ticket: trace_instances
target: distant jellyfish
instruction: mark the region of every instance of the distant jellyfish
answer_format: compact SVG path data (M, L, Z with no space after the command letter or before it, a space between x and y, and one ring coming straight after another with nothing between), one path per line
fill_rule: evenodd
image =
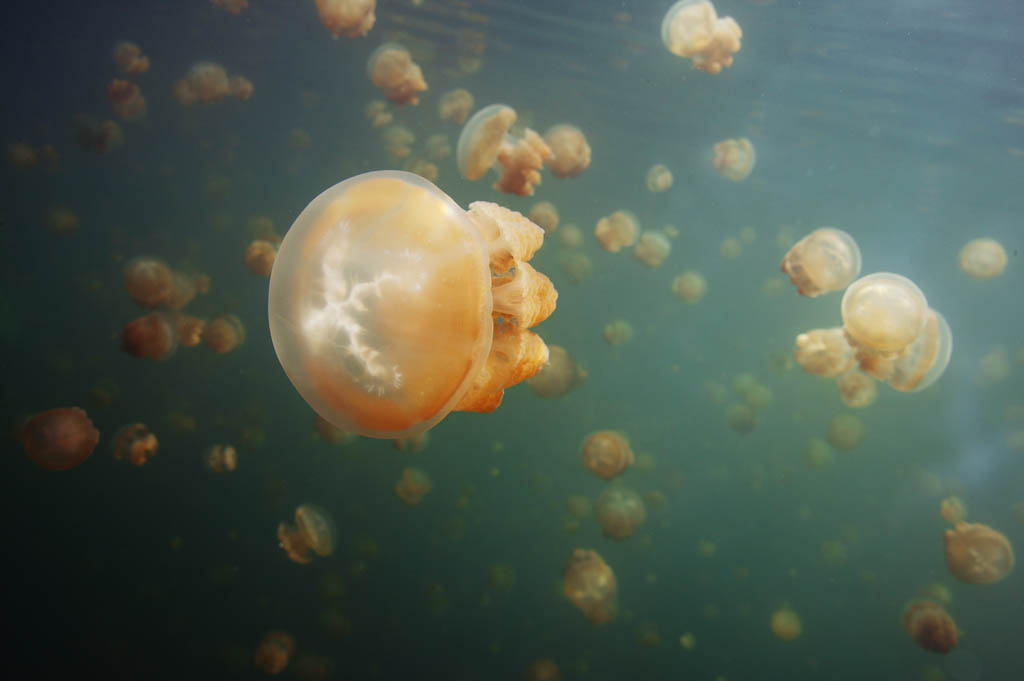
M279 524L277 535L281 546L295 563L305 564L313 561L313 554L325 557L333 553L336 543L336 531L333 519L324 508L310 504L303 504L295 509L295 526L283 522Z
M861 254L858 246L849 234L836 228L824 227L812 232L800 240L788 251L781 264L781 270L789 276L790 280L797 288L799 294L809 297L815 297L828 292L842 290L856 279L861 270Z
M823 564L834 567L838 567L843 565L847 562L848 552L845 543L839 540L825 540L822 544L819 554L820 559Z
M225 11L236 16L241 14L248 6L248 0L211 0L212 5L217 8Z
M630 211L620 210L600 219L595 226L594 234L603 249L612 253L617 253L624 247L632 246L636 241L640 227L639 220Z
M817 470L822 470L828 467L833 461L833 456L830 447L825 441L818 438L810 438L804 448L804 459L806 464L811 468Z
M539 658L530 663L523 677L523 681L562 681L562 677L558 665L552 660L548 658Z
M686 303L694 304L700 301L705 295L707 288L707 282L704 276L699 272L690 270L677 275L672 282L672 293L678 299Z
M943 499L940 503L940 516L949 523L955 525L966 520L967 514L966 504L958 496L951 496Z
M277 253L277 247L274 243L263 240L253 240L246 249L244 256L244 260L246 265L250 271L257 275L266 277L270 276L275 258Z
M401 477L395 486L395 494L406 504L412 506L418 505L432 489L432 483L428 475L418 468L408 467L403 469Z
M80 465L91 455L99 440L99 432L88 417L85 411L77 407L53 409L36 414L29 419L22 430L22 442L29 459L39 466L49 471L65 471Z
M302 151L309 148L312 143L312 139L309 133L305 130L301 128L294 128L289 130L285 138L287 147L294 151Z
M736 403L729 406L726 411L726 422L729 428L740 434L747 434L753 431L756 427L758 422L755 412L749 405Z
M952 593L949 587L941 582L936 581L930 583L921 589L920 594L925 600L933 601L944 607L949 607L953 599Z
M424 143L424 152L427 157L433 161L441 161L451 156L453 151L447 135L438 133L428 136Z
M841 326L827 329L817 329L797 335L793 357L805 372L826 377L835 377L847 373L855 364L854 353Z
M666 495L659 490L649 490L643 497L646 505L652 510L658 512L666 510L668 506L668 499Z
M591 149L582 130L570 124L559 124L548 129L544 136L544 140L553 152L544 162L555 177L562 178L576 177L582 173L589 165L591 161Z
M396 125L386 128L381 134L381 140L387 152L396 158L407 158L412 152L412 147L416 138L414 133L407 127L400 125Z
M39 161L39 154L28 142L16 142L8 146L6 153L6 160L11 167L21 170L27 170L35 167Z
M645 182L647 188L649 192L654 193L664 192L672 186L674 180L673 175L669 169L663 164L654 164L648 171L646 175Z
M722 140L714 145L711 160L713 168L722 176L733 181L742 181L750 175L756 163L756 154L750 139L744 138Z
M951 330L943 315L930 307L927 312L924 328L918 336L894 361L886 363L885 372L889 374L888 382L891 388L904 392L915 392L926 389L936 382L946 370L951 357L953 343Z
M671 252L671 244L667 236L660 231L644 230L641 234L633 250L634 258L648 268L657 268L662 264Z
M488 566L487 573L487 579L489 587L495 591L502 592L506 592L513 589L517 581L517 573L515 567L506 563L494 563Z
M202 340L202 332L205 326L205 320L200 318L185 314L178 314L173 317L173 320L178 344L183 347L196 347Z
M646 520L646 508L642 498L635 492L629 489L621 487L611 487L601 494L595 504L594 511L595 515L604 535L615 540L624 540L632 537L636 530Z
M579 284L585 280L592 274L593 268L593 262L585 253L573 252L561 254L559 257L559 265L563 272L565 272L573 283Z
M719 248L720 255L726 259L733 260L739 258L743 250L743 246L739 239L732 237L728 237L722 241Z
M128 322L123 329L121 335L121 346L122 350L136 357L158 361L166 359L172 355L176 349L178 341L177 328L169 314L162 312L154 312Z
M126 80L114 79L108 85L106 90L108 99L111 103L114 113L123 120L134 121L139 120L145 116L147 109L147 102L137 85Z
M742 394L744 402L750 407L755 410L762 410L771 405L774 400L774 396L770 388L759 383L754 383L747 388Z
M611 480L618 476L634 463L635 459L627 439L620 433L608 430L593 432L584 440L581 451L581 455L584 467L596 476L605 480Z
M570 249L578 249L583 245L584 237L582 230L575 224L570 223L563 226L558 235L558 242L563 248Z
M573 518L578 520L587 517L591 512L592 505L587 497L579 495L573 495L567 498L566 508L569 515Z
M159 446L158 440L145 424L139 423L125 425L119 429L114 436L112 447L113 455L116 460L123 460L137 467L143 466L157 453Z
M693 67L711 74L718 74L723 67L731 66L734 54L740 50L742 34L740 27L732 17L719 17L712 3L707 0L681 0L670 7L663 19L661 27L662 42L670 52L678 56L690 59Z
M541 201L532 206L527 216L530 220L542 228L548 234L556 230L559 223L559 213L557 207L549 201Z
M778 638L784 641L792 641L800 637L802 633L802 621L798 614L788 606L782 606L773 613L770 620L770 627L774 635Z
M458 88L445 93L440 97L438 106L439 116L441 120L446 121L450 120L459 125L464 124L468 116L474 105L474 99L472 94L467 90L463 88Z
M915 642L923 649L939 653L947 653L957 645L957 629L955 623L945 610L940 604L929 601L915 601L907 606L903 613L904 627L906 631Z
M837 386L841 399L846 406L853 408L863 408L871 405L877 397L877 385L871 377L861 372L855 370L838 377Z
M210 319L205 325L202 334L203 341L208 348L219 355L236 350L245 340L245 329L240 319L231 313Z
M230 95L241 101L246 101L250 99L254 91L254 85L247 77L240 75L234 75L229 78L228 90Z
M365 109L365 114L371 125L375 128L386 126L393 122L393 114L389 111L387 102L383 100L373 100L368 103Z
M717 551L717 547L714 542L707 539L701 539L696 546L696 552L699 557L709 559L714 557Z
M203 457L204 463L207 468L213 472L217 473L232 472L237 468L238 457L236 448L229 444L214 444L209 447Z
M552 150L533 129L526 128L520 136L514 136L508 132L517 117L516 112L510 107L500 104L492 104L473 115L464 126L457 143L456 154L457 165L463 177L469 180L480 179L492 166L499 170L500 176L493 186L498 191L527 197L533 194L535 186L541 183L540 171L545 160L552 155Z
M756 242L757 234L753 227L749 226L744 226L739 231L739 239L746 245L750 245Z
M214 62L196 62L190 69L184 78L175 82L172 92L176 100L183 106L187 106L197 101L203 103L209 103L218 101L230 94L230 84L227 72L223 66Z
M997 346L993 348L978 359L977 364L978 370L976 379L979 384L986 387L994 385L1005 380L1010 376L1011 370L1010 361L1005 348Z
M627 321L620 319L611 322L604 327L602 334L605 341L612 347L619 347L629 342L633 335L633 328Z
M295 640L288 632L274 630L269 632L265 635L256 649L253 656L253 666L258 671L270 675L277 675L286 668L295 650Z
M599 554L592 550L576 549L565 567L563 574L563 587L565 595L583 614L590 623L599 625L613 620L618 615L618 594L615 574Z
M321 24L336 38L343 36L347 38L355 38L365 36L375 24L375 8L376 0L315 0Z
M1005 250L999 242L990 238L979 238L970 241L962 247L958 257L960 268L964 273L976 279L989 279L999 276L1004 270L1007 263L1007 255Z
M55 234L69 234L77 231L80 225L80 220L77 214L73 211L65 207L59 207L50 208L47 214L46 225L48 230Z
M314 411L313 427L320 439L326 443L334 445L345 445L349 444L356 438L355 434L350 432L331 423Z
M373 84L381 89L387 99L401 106L409 104L416 105L419 101L419 93L427 90L427 84L423 77L421 68L414 62L408 49L398 43L388 42L381 45L372 52L367 63L367 74Z
M421 159L411 159L405 163L404 169L417 175L431 182L435 182L438 180L439 172L438 166L434 163Z
M532 377L526 380L527 385L532 389L534 393L542 397L555 398L563 396L587 378L587 372L576 363L568 351L563 347L555 345L549 345L549 355L548 362Z
M862 441L864 437L864 424L857 416L845 412L836 415L828 424L827 433L827 440L835 448L844 451L849 451L857 447Z
M136 43L125 41L121 41L115 45L113 53L114 60L126 75L137 75L147 72L150 68L150 61L148 57L142 54L141 49Z
M100 154L108 153L122 147L125 142L124 134L120 126L116 121L110 120L100 121L86 114L76 114L73 118L72 123L73 131L76 142L84 150Z
M960 581L973 584L993 584L1005 578L1013 568L1015 560L1011 544L1002 533L984 524L960 522L944 533L946 561L951 574Z

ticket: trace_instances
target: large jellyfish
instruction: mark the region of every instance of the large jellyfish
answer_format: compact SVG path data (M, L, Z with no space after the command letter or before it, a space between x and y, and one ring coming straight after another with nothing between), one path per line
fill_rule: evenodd
M482 109L471 117L462 130L456 147L456 159L459 170L463 177L469 180L476 180L484 176L491 167L499 168L500 176L493 186L498 191L525 196L533 195L534 187L541 183L540 171L545 161L552 156L552 150L534 130L526 128L520 137L512 135L509 130L518 117L515 110L503 104L493 104Z
M83 463L92 453L99 440L99 431L95 428L84 410L77 407L52 409L35 415L25 424L22 433L22 441L29 459L44 469L51 471L62 471L71 469Z
M861 267L861 256L859 248L851 236L844 231L829 226L813 231L798 242L788 251L781 264L781 270L788 275L800 295L815 297L824 293L841 290L847 286L859 275Z
M602 624L612 620L618 615L618 595L615 574L599 554L592 550L576 549L565 568L563 575L563 586L565 594L592 624Z
M548 317L555 307L557 293L549 280L526 263L541 245L544 231L516 213L489 202L474 202L467 213L434 185L413 173L382 170L353 177L325 191L305 208L283 240L271 276L269 296L270 331L277 356L296 389L320 415L345 430L377 438L407 437L426 431L451 411L493 411L500 404L504 389L536 373L548 359L547 346L529 328Z
M1000 532L986 525L979 523L957 522L953 528L945 531L945 551L947 565L952 575L958 580L973 584L993 584L1005 578L1013 568L1015 561L1013 550L1009 540Z
M707 0L681 0L671 6L664 16L661 27L662 40L668 50L678 56L690 59L693 67L711 74L718 74L723 67L731 66L733 59L732 55L740 50L742 34L740 27L732 17L719 17L712 3Z
M367 74L373 84L382 90L387 99L401 106L408 104L417 105L419 101L418 93L428 89L420 67L414 62L408 49L398 43L388 42L377 47L367 60Z

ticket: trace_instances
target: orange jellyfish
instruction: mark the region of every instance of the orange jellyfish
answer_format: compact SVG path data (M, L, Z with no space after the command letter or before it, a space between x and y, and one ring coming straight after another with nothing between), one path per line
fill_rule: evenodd
M634 491L620 487L612 487L601 494L595 503L594 512L604 535L616 540L625 540L632 536L636 529L646 520L646 508L642 498Z
M858 246L849 233L835 228L825 227L816 230L807 235L790 248L781 263L781 269L797 287L799 295L815 297L827 292L841 290L850 284L859 275L861 267L861 254Z
M561 246L567 249L576 249L582 247L584 239L583 231L575 224L569 223L564 226L559 232L558 236L558 240Z
M122 350L136 357L152 359L158 361L166 359L172 355L177 347L177 329L170 315L162 312L154 312L126 323L121 335L121 344Z
M549 345L549 361L533 376L526 380L527 385L540 397L555 398L563 396L587 378L587 373L581 366L576 363L568 351L563 347L555 345Z
M476 180L484 176L491 167L499 168L500 176L493 186L498 191L525 196L533 195L535 186L541 183L540 170L545 162L552 154L552 150L536 132L528 128L518 137L511 135L509 130L518 117L513 108L500 104L493 104L482 109L472 116L462 129L456 148L456 159L459 170L463 177L469 180Z
M778 638L784 641L790 641L794 640L802 635L802 621L798 614L789 607L784 605L775 611L772 615L770 621L770 627L774 635Z
M42 468L51 471L62 471L71 469L81 464L91 455L99 440L99 431L95 428L84 410L77 407L51 409L32 416L25 425L22 431L22 441L29 459Z
M324 508L310 504L304 504L295 509L295 526L284 522L278 525L277 536L281 547L295 563L304 564L311 562L314 554L324 557L329 556L334 550L336 543L336 533L334 521Z
M658 193L663 192L670 188L674 181L673 175L669 169L663 164L656 164L651 167L646 174L645 183L648 190L652 193Z
M976 279L990 279L1000 275L1004 270L1007 263L1007 255L1005 250L999 242L990 238L979 238L970 241L962 247L958 257L960 268L964 273Z
M620 319L611 322L604 327L602 334L605 341L613 347L619 347L630 341L633 335L633 328L627 321Z
M246 265L250 271L259 276L270 276L277 253L277 248L275 244L271 242L257 239L251 242L245 251L244 260Z
M624 247L632 246L636 240L640 229L639 220L630 212L626 210L620 210L601 218L596 224L594 233L604 250L613 253L617 253Z
M256 649L253 656L253 663L256 670L269 675L276 675L283 671L287 666L295 650L295 642L293 637L285 631L268 631Z
M380 171L353 177L325 191L303 210L281 244L270 281L269 310L271 337L280 362L297 390L318 413L339 427L358 434L384 438L408 437L424 432L453 410L487 412L497 409L505 389L535 374L548 360L548 347L529 328L551 315L558 295L548 279L527 263L543 242L543 231L522 216L490 202L473 202L468 213L423 177L400 171Z
M247 77L240 75L235 75L230 77L228 86L230 95L241 101L246 101L250 99L254 91L254 85Z
M251 95L253 87L251 82L239 75L230 80L224 66L214 62L197 62L190 69L184 78L177 80L172 87L172 94L181 106L188 106L197 102L208 103L219 101L230 95L246 100Z
M915 601L907 606L903 614L904 628L913 640L923 649L939 653L947 653L957 645L957 629L955 623L945 610L940 604L929 601Z
M413 173L431 182L436 182L439 175L439 170L436 164L422 159L410 159L405 165L405 170Z
M418 105L418 93L428 89L420 67L413 61L410 52L401 44L389 42L381 45L372 52L367 63L367 74L373 84L382 90L387 99L401 106L409 104Z
M732 17L719 17L712 3L707 0L681 0L670 7L663 19L661 27L662 42L670 52L678 56L690 59L693 67L711 74L718 74L723 67L731 66L734 54L741 49L742 30Z
M399 125L395 125L387 128L381 133L381 140L387 152L396 158L407 158L412 152L412 146L415 141L415 134L405 126Z
M744 138L726 139L715 144L712 151L712 166L722 176L733 181L742 181L750 175L756 163L756 154L753 146L749 139Z
M112 106L115 115L124 120L135 121L145 116L147 109L147 103L137 85L126 80L114 79L107 87L107 96Z
M150 61L148 57L142 54L141 49L137 44L127 41L121 41L116 44L114 48L113 55L115 61L121 68L126 75L137 75L147 72L150 68Z
M570 124L559 124L548 129L544 136L544 141L550 147L552 154L544 161L547 167L555 177L562 178L576 177L589 167L591 160L591 149L582 130Z
M929 309L924 295L914 283L901 275L883 272L862 277L848 287L841 301L841 313L846 336L851 345L855 347L858 361L862 370L879 380L888 380L892 374L893 363L918 337L925 328Z
M645 230L641 234L633 250L633 257L648 268L656 268L661 265L671 252L671 244L667 236L663 232L649 230Z
M125 425L119 429L113 438L113 455L116 460L125 460L134 466L139 467L147 463L158 451L159 443L156 437L145 424L139 423Z
M440 98L438 108L441 120L450 120L460 125L464 124L474 104L474 98L470 92L462 88L458 88L443 94Z
M940 516L949 523L955 525L966 520L967 510L965 503L958 496L951 496L942 500L940 504Z
M618 595L615 574L599 554L592 550L576 549L565 567L563 574L563 587L565 595L583 614L592 624L602 624L612 620L618 615Z
M841 399L846 406L853 408L863 408L871 405L877 397L877 387L875 381L867 375L858 371L850 371L840 377L837 381L837 386Z
M1005 578L1013 568L1015 561L1013 550L1009 540L1000 532L986 525L979 523L959 522L944 533L946 561L951 574L958 580L973 584L993 584Z
M183 314L179 314L174 317L174 322L178 344L184 347L195 347L202 341L202 333L205 326L205 320L189 315Z
M559 223L559 213L557 207L549 201L541 201L532 206L527 216L530 220L542 228L548 234L556 230Z
M952 347L952 333L943 315L929 307L924 328L915 340L890 364L886 364L886 371L890 372L888 382L891 387L902 392L916 392L924 389L935 383L942 375L947 367L951 357Z
M634 463L635 458L628 441L623 435L614 431L605 430L592 433L585 440L582 447L581 454L584 467L597 476L605 480L611 480L618 476Z
M408 467L402 470L402 476L395 486L395 494L406 504L412 506L417 505L422 501L424 496L432 490L432 483L428 475L418 468Z
M452 148L447 136L439 133L429 136L424 143L424 152L428 158L434 161L439 161L447 158L452 155Z
M827 430L827 440L835 448L844 451L848 451L857 447L862 441L864 437L864 423L856 416L849 413L839 413L829 422Z
M672 286L672 293L678 299L686 303L694 304L700 301L705 295L707 288L707 283L705 277L697 271L687 271L678 275L673 279Z
M836 377L848 372L855 364L854 353L841 326L827 329L817 329L797 335L793 357L805 372L826 377Z
M348 38L363 37L375 25L375 8L376 0L315 0L320 20L322 24L332 35L335 39L342 35Z
M373 100L367 104L365 111L365 115L374 128L382 127L393 122L394 115L389 111L387 102L380 100Z
M215 473L232 472L237 468L237 452L234 446L227 444L213 444L206 452L204 456L204 462L207 468Z
M526 681L562 681L562 677L558 665L552 660L548 658L540 658L535 660L529 665L523 678Z
M212 5L217 8L228 12L234 15L240 15L248 6L248 0L211 0Z
M202 331L202 339L206 346L214 352L220 354L231 352L241 345L245 339L245 329L240 319L231 313L208 320Z

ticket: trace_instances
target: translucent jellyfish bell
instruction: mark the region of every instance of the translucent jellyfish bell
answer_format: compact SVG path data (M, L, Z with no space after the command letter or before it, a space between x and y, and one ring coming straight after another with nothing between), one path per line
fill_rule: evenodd
M861 267L861 253L854 239L845 231L829 227L825 227L813 231L798 242L788 251L781 264L781 270L786 273L801 295L813 297L832 291L841 290L850 284L859 275Z
M841 304L841 313L845 330L850 340L862 350L880 353L900 353L916 339L924 327L928 308L924 294L912 281L898 274L881 272L862 277L849 286L844 295Z
M509 129L517 118L515 110L505 104L492 104L480 110L471 117L464 127L457 142L456 155L457 166L462 176L469 180L478 180L496 163L499 149Z
M889 380L889 385L897 390L905 392L915 392L925 389L937 381L948 366L951 356L953 342L950 328L944 317L937 311L929 309L924 328L921 333L894 364L892 374Z

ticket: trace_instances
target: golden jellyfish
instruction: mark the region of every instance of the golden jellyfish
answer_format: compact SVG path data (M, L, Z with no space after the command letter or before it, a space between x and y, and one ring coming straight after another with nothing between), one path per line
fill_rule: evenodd
M827 430L827 440L835 448L844 451L849 451L857 447L862 441L864 437L864 423L856 416L849 413L840 413L830 420Z
M112 448L115 460L123 460L137 467L143 466L157 453L159 446L158 440L145 424L139 423L124 425L114 436Z
M639 624L634 633L635 640L641 647L648 648L653 648L660 645L661 637L656 623L652 621L646 621Z
M632 536L637 528L646 520L646 508L642 498L635 492L629 489L620 487L612 487L604 491L596 501L594 508L595 515L604 535L615 540L625 540Z
M115 115L124 120L135 121L145 116L147 109L147 102L137 85L126 80L114 79L108 85L106 89L108 99L111 103Z
M634 463L635 458L628 441L622 434L614 431L605 430L595 432L587 436L582 446L581 455L584 467L596 476L605 480L611 480L618 476Z
M209 349L218 354L223 354L233 351L245 341L245 329L240 319L232 314L226 314L209 320L205 325L202 332L202 340Z
M84 150L102 154L115 150L123 146L125 141L123 132L119 124L112 120L99 121L86 114L76 114L73 118L72 123L73 131L76 142Z
M432 490L432 483L428 475L418 468L408 467L402 470L401 478L396 484L394 489L396 496L406 504L412 506L418 505L422 501L424 496Z
M382 142L387 152L396 158L407 158L412 152L412 146L415 141L415 134L405 126L399 125L395 125L387 128L382 132L381 137Z
M544 136L544 140L551 150L551 154L544 162L554 177L563 178L577 177L588 167L591 161L591 149L583 132L575 126L568 124L558 124L548 129Z
M770 627L774 635L778 638L784 641L792 641L798 638L802 635L802 621L798 614L788 606L782 606L773 613L770 620Z
M256 275L266 277L270 276L277 253L277 248L275 244L271 242L263 240L253 240L246 249L244 256L244 261L249 270Z
M781 269L797 288L799 294L808 297L815 297L828 292L842 290L858 277L861 267L861 253L854 239L845 231L829 227L825 227L813 231L795 244L787 253L781 262Z
M367 74L372 83L383 91L384 97L400 106L409 104L417 105L419 101L418 94L428 89L420 67L414 62L408 49L397 43L389 42L381 45L372 52L367 62Z
M645 183L649 192L654 193L664 192L672 186L674 180L673 175L669 169L663 164L656 164L651 167L646 174Z
M885 365L885 371L889 374L888 383L894 389L904 392L915 392L923 390L936 382L945 371L950 361L953 343L951 330L943 315L930 307L927 312L924 328L915 340L893 361Z
M611 322L603 328L602 335L607 344L613 347L619 347L629 342L633 335L633 328L627 321L619 319Z
M293 637L286 632L277 630L269 632L265 635L256 649L253 656L253 665L256 670L269 675L276 675L283 671L287 666L295 650L295 642Z
M519 214L492 203L474 202L467 213L427 180L403 171L380 171L351 178L323 192L300 214L282 242L271 276L269 299L270 332L278 358L296 389L319 414L341 428L362 435L385 438L408 437L426 431L453 410L491 412L499 406L505 389L535 374L549 360L547 345L528 329L548 317L555 308L557 293L547 278L527 263L543 242L543 231Z
M952 592L948 586L940 582L931 582L920 590L920 594L924 600L932 601L939 604L944 607L948 607L952 602L953 599Z
M231 472L236 469L238 460L237 451L234 446L227 444L213 444L206 452L203 459L206 467L213 472L218 473Z
M877 397L877 387L875 381L869 376L859 371L854 370L840 376L836 383L842 401L847 407L856 408L863 408L871 405Z
M77 407L53 409L36 414L29 419L22 430L21 439L27 455L35 464L49 471L65 471L80 465L91 455L99 440L99 432L88 417L85 411Z
M542 397L555 398L563 396L587 378L587 373L581 366L576 363L568 351L563 347L555 345L549 345L549 361L533 376L526 380L527 385L532 389L534 393Z
M667 236L659 231L645 230L641 234L633 250L633 257L648 268L657 268L662 264L671 252L671 244Z
M592 550L576 549L565 567L563 574L563 589L566 596L583 614L589 622L597 625L612 621L618 615L618 598L617 583L614 572L597 552Z
M532 206L527 216L530 220L542 228L548 234L556 230L559 223L559 213L556 206L550 202L546 201L541 201Z
M383 100L373 100L366 105L365 114L372 126L376 128L385 126L393 122L393 114L389 111L387 102Z
M161 312L154 312L131 321L126 324L121 333L121 347L123 351L136 357L158 361L166 359L172 355L177 347L177 328L169 314Z
M949 523L955 525L966 520L967 514L967 509L965 504L958 496L951 496L944 499L940 502L940 516Z
M753 408L746 404L735 403L729 406L726 411L726 422L729 428L740 434L747 434L751 432L756 428L758 421Z
M177 101L184 106L190 105L196 102L209 103L219 101L230 93L229 79L225 68L216 62L197 62L190 69L184 78L175 82L172 93Z
M438 107L439 115L441 120L446 121L450 120L459 125L464 124L474 104L474 99L471 93L467 90L463 88L458 88L445 93L440 97Z
M439 170L436 164L422 159L410 159L405 165L404 169L432 182L436 182L439 175Z
M733 181L742 181L750 175L756 163L756 155L755 150L750 140L745 138L729 139L723 140L715 144L712 151L712 167L722 176Z
M33 168L38 164L39 158L39 154L31 145L26 142L17 142L8 146L6 153L6 158L9 165L14 168L21 170L27 170Z
M80 220L77 214L73 211L67 208L61 207L54 207L48 211L46 224L48 230L56 234L68 234L77 231L80 225Z
M755 382L744 390L742 394L743 399L746 404L753 409L758 410L762 410L770 406L774 400L774 396L770 388L759 383Z
M723 67L731 66L734 54L741 49L742 30L732 17L719 17L712 3L708 0L681 0L670 7L663 19L661 27L662 42L671 53L691 60L693 67L711 74L718 74Z
M838 567L844 565L847 561L848 553L846 545L842 541L836 540L826 540L822 545L819 554L820 559L823 564L833 567Z
M742 254L743 246L739 239L732 237L728 237L721 242L719 251L722 257L728 259L736 259Z
M1004 347L995 347L979 358L977 363L978 371L976 380L983 386L991 386L1006 380L1011 372L1010 360Z
M365 36L375 24L375 11L376 0L315 0L320 22L332 35L335 39L341 36L348 38L355 38Z
M324 508L310 504L303 504L295 509L295 525L283 522L278 525L277 536L281 547L295 563L304 564L311 562L314 554L325 557L333 553L336 545L336 531L334 521Z
M424 152L427 157L433 161L439 161L447 158L452 155L452 148L447 135L439 133L429 136L424 143Z
M647 506L652 510L658 512L666 510L668 506L668 499L666 495L659 490L650 490L644 494L644 500Z
M608 252L615 253L619 252L622 248L631 246L635 243L640 227L638 219L630 211L620 210L601 218L596 224L594 233L602 248Z
M114 60L126 75L137 75L147 72L150 68L150 61L148 57L142 54L141 49L136 43L125 41L121 41L116 44L113 51L113 56Z
M793 357L805 372L826 377L835 377L847 373L855 364L854 353L841 326L827 329L817 329L797 335Z
M178 344L184 347L195 347L202 341L202 332L205 326L205 320L190 315L182 314L174 315L174 323Z
M509 131L517 116L515 110L503 104L492 104L480 110L470 118L461 131L456 150L456 160L461 175L468 180L480 180L492 166L499 171L499 177L493 186L497 191L531 197L535 186L541 183L540 171L545 160L552 156L552 150L535 131L526 127L521 136L513 136Z
M709 559L714 557L717 551L717 546L712 541L705 539L698 541L696 548L696 552L699 557Z
M211 4L215 7L237 16L241 14L248 6L248 0L211 0Z
M694 304L700 301L705 295L707 288L707 282L705 278L701 273L692 270L681 273L672 280L672 293L678 299L689 304Z
M230 95L241 101L246 101L250 99L254 91L254 85L247 77L240 75L234 75L229 78L228 89Z
M531 663L524 674L523 681L562 681L562 677L558 665L552 660L548 658L539 658Z
M581 283L589 277L593 270L593 262L586 254L573 252L562 254L559 258L559 263L560 267L568 276L573 283Z
M913 282L901 275L881 272L862 277L849 286L844 294L841 304L841 312L846 334L850 342L865 353L886 356L894 356L906 349L918 336L925 326L928 308L925 296Z
M970 241L961 248L958 257L960 269L970 277L983 280L999 276L1004 270L1007 263L1007 255L1005 250L999 242L990 238L979 238Z
M960 581L973 584L993 584L1005 578L1013 568L1015 561L1013 550L1009 540L1000 532L986 525L979 523L958 522L944 534L946 562L951 574Z
M558 235L558 242L563 248L570 249L578 249L583 245L584 237L582 230L575 224L570 223L563 226Z
M907 606L903 614L904 628L913 640L923 649L939 653L947 653L957 645L957 629L955 623L945 610L940 604L929 601L915 601Z

